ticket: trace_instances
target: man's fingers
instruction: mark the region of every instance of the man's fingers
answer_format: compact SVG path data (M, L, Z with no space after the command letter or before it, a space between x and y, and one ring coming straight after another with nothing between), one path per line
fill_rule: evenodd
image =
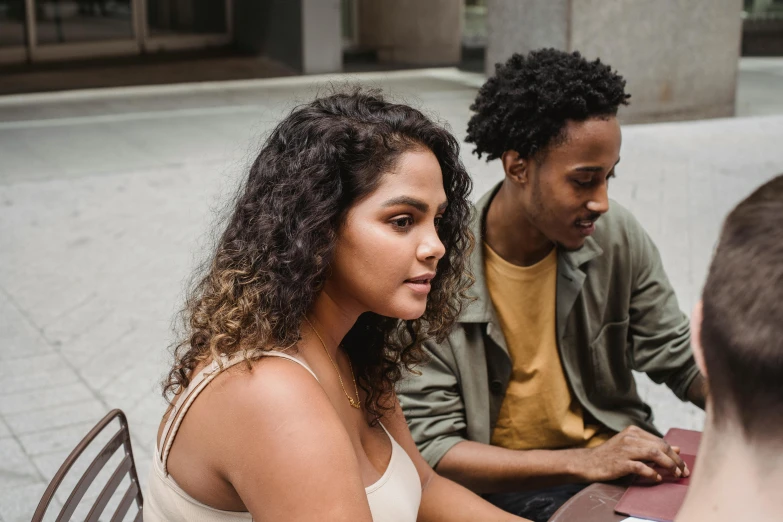
M686 464L679 455L679 448L675 448L669 445L664 441L662 441L663 445L663 450L666 454L670 458L675 462L677 469L681 472L677 475L676 471L672 470L676 477L686 476L686 470L689 474L689 471Z
M660 482L662 478L655 469L642 462L638 461L629 461L630 468L629 472L637 475L641 477L649 479Z
M631 450L630 458L654 463L658 466L667 470L675 477L688 476L689 472L685 463L679 455L679 448L673 448L664 440L646 433L638 438L636 435L630 436L625 439L626 447L635 448Z
M633 437L653 442L662 443L673 450L676 454L680 454L680 446L668 446L668 444L665 440L650 433L640 428L634 427L627 428L625 433L630 437Z
M639 440L639 444L630 446L626 446L627 456L630 460L645 462L649 463L665 470L673 476L678 478L685 475L685 464L676 452L675 452L661 441L653 443L646 441L643 442Z
M649 453L647 459L659 467L665 469L674 476L679 478L683 475L684 467L684 463L675 453L676 461L670 453L666 453L660 449L654 447Z

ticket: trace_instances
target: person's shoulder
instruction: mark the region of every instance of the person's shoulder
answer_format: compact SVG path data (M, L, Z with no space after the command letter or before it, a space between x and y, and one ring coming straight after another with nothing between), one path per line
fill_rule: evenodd
M281 415L290 413L297 414L305 413L318 415L334 411L325 392L318 381L303 364L283 357L266 355L254 360L238 364L227 370L224 379L218 385L227 396L231 397L236 407L251 415L261 411Z
M344 453L351 448L347 432L328 396L317 380L304 366L288 359L272 356L264 356L257 360L239 364L227 370L218 382L214 383L212 394L216 409L222 410L216 416L223 425L220 429L226 438L231 440L235 448L245 448L248 444L266 448L294 458L300 454L310 454L310 450L318 447L336 449L338 454ZM242 449L239 454L246 452Z
M286 518L285 513L299 519L305 513L308 520L314 520L318 510L332 503L332 509L353 514L351 520L364 520L361 515L367 510L358 463L349 432L325 391L311 373L297 362L274 356L264 356L248 364L239 364L225 371L213 392L213 397L219 397L219 409L212 420L220 432L212 449L214 469L230 483L254 517L259 513L272 513L276 519Z
M275 356L263 356L257 359L239 363L221 372L205 390L200 409L209 411L209 418L213 424L209 429L224 438L231 439L237 448L254 441L272 446L285 442L286 438L304 443L317 443L317 436L340 438L345 430L339 417L328 396L317 380L303 365L291 360ZM317 426L317 431L311 428Z

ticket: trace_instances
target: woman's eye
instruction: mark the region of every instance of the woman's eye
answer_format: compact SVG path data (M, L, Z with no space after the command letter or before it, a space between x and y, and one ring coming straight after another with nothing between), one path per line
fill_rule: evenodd
M413 224L413 219L409 216L404 216L406 217L401 217L393 219L392 223L396 228L403 229L408 227Z
M438 229L439 228L443 218L441 217L436 217L434 223L436 229Z

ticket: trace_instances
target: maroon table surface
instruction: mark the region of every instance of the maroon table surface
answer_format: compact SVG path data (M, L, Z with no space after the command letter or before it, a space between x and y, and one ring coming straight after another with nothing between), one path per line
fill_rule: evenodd
M577 494L568 501L550 518L548 522L617 522L625 520L628 516L616 514L613 510L627 488L621 485L596 483L589 486Z

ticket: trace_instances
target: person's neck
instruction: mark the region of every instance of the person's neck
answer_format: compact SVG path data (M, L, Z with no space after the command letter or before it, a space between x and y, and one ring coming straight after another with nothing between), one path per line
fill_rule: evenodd
M677 522L735 522L741 520L760 522L780 521L783 511L783 457L779 448L766 448L755 443L751 444L740 433L727 433L710 425L708 420L697 457L696 466L685 501L676 519Z
M491 202L486 217L484 239L493 251L506 261L519 266L531 266L543 260L551 251L555 245L536 228L520 203L516 199L513 194L514 188L509 186L510 182L505 180Z
M346 306L341 306L338 300L334 298L327 284L326 288L319 294L307 318L311 326L322 339L316 339L319 343L322 340L332 358L336 360L340 344L342 340L358 319L359 314L348 310Z

